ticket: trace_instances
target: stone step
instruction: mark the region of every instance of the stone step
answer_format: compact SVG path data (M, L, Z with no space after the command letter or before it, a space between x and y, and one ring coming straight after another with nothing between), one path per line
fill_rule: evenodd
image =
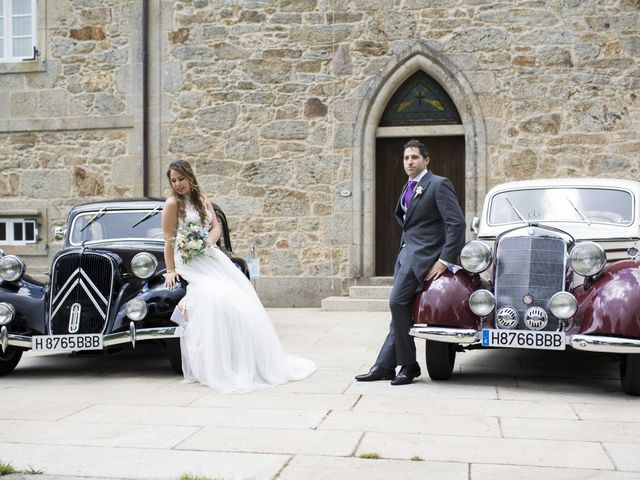
M379 276L377 277L368 277L360 278L355 280L355 286L391 286L393 283L393 276Z
M349 298L354 299L383 299L388 300L391 292L392 286L353 286L349 288Z
M387 299L353 299L348 297L338 296L334 296L332 297L327 297L321 301L321 308L325 311L363 311L378 312L389 311L389 303Z

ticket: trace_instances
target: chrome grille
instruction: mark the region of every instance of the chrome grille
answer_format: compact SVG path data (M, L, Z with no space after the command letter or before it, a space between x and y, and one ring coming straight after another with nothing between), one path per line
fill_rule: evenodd
M526 328L522 321L525 311L532 306L538 306L543 308L548 312L550 298L556 293L564 289L565 265L565 242L560 238L538 237L528 237L511 237L503 238L498 245L495 282L496 303L498 308L506 305L514 307L517 311L520 320L517 328ZM549 318L555 320L547 325L547 329L556 329L557 321L549 311ZM527 293L533 297L533 303L529 305L524 305L523 298Z
M57 258L52 268L52 276L49 313L50 328L51 334L94 333L100 333L104 331L109 314L110 302L112 291L114 267L110 258L96 253L68 253Z

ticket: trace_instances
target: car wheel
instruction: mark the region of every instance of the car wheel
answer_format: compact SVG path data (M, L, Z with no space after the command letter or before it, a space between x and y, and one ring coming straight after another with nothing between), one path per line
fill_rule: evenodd
M169 339L166 341L167 345L167 351L172 369L178 374L183 375L182 366L182 360L180 342L179 338L174 339Z
M434 380L445 380L449 379L452 373L455 362L457 344L451 343L441 342L426 340L426 363L429 376Z
M5 352L0 351L0 376L6 375L10 373L15 369L19 362L21 358L23 352L22 350L12 346L8 346Z
M622 389L627 395L640 395L640 354L627 354L623 356L620 365L620 373Z

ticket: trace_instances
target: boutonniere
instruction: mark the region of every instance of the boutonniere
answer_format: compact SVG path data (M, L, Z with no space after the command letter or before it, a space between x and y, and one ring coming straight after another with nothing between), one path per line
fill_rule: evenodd
M417 198L422 195L422 194L424 190L422 186L418 186L414 192L412 199L412 200Z

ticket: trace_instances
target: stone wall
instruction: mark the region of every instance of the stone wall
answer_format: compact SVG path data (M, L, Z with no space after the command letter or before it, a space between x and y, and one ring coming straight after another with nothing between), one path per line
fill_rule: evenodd
M128 160L122 158L126 152L127 133L121 130L99 131L71 131L25 132L0 135L0 157L4 158L3 165L5 173L0 178L0 194L4 197L23 197L28 200L33 199L48 199L59 207L71 207L81 198L112 197L131 196L133 187L120 179L128 177Z
M38 48L41 53L37 61L18 64L0 64L0 215L35 214L41 224L39 230L40 244L32 247L2 247L8 253L18 253L26 257L29 273L42 277L43 272L48 271L52 254L62 246L54 240L52 230L57 226L64 226L69 207L78 203L108 198L129 197L141 194L140 134L136 124L140 122L140 2L115 0L38 0Z
M338 192L374 186L353 184L361 111L380 99L370 98L374 86L401 62L408 49L423 47L451 65L450 71L471 85L486 137L476 141L485 162L468 174L467 197L472 211L489 187L503 181L545 176L608 176L640 179L637 155L640 151L638 88L640 84L640 9L638 1L537 1L399 0L393 1L251 0L174 2L171 15L164 15L163 56L171 90L161 92L171 117L163 131L167 139L163 162L182 157L193 163L207 190L230 214L239 251L256 244L270 288L286 290L302 278L314 278L325 295L330 289L327 278L349 279L354 273L354 227L367 212ZM298 293L309 293L308 283Z
M315 305L331 291L331 278L338 278L335 291L342 292L341 278L348 277L351 211L350 199L336 196L338 190L351 188L350 131L346 132L336 125L329 106L342 89L333 67L333 26L328 24L326 8L316 12L316 2L251 2L253 9L240 5L224 6L225 2L175 2L175 10L166 27L164 70L180 80L169 92L162 91L174 120L166 125L167 150L164 160L187 159L193 164L204 188L229 215L237 252L245 256L250 245L255 245L261 260L261 272L266 277L257 283L262 297L271 296L279 304ZM333 139L340 136L345 137L344 146L335 147ZM301 279L315 279L311 284Z
M475 215L486 189L501 181L548 176L608 176L640 179L638 162L640 114L640 3L636 0L517 0L498 2L483 0L162 0L150 3L151 33L152 165L151 194L167 194L164 171L171 160L186 159L193 164L207 193L228 212L237 253L245 257L251 244L257 247L264 277L257 289L270 305L317 305L322 296L341 291L364 272L361 247L372 240L356 233L376 215L363 198L373 190L371 144L375 142L375 116L366 113L385 108L384 84L403 70L412 50L423 55L422 65L445 73L439 79L458 105L478 128L465 127L467 147L467 215ZM0 209L14 202L50 202L49 226L60 223L67 205L101 197L141 195L140 72L141 51L140 2L108 0L45 0L47 16L44 55L34 72L0 73L0 190ZM51 199L43 198L44 178L53 185Z

